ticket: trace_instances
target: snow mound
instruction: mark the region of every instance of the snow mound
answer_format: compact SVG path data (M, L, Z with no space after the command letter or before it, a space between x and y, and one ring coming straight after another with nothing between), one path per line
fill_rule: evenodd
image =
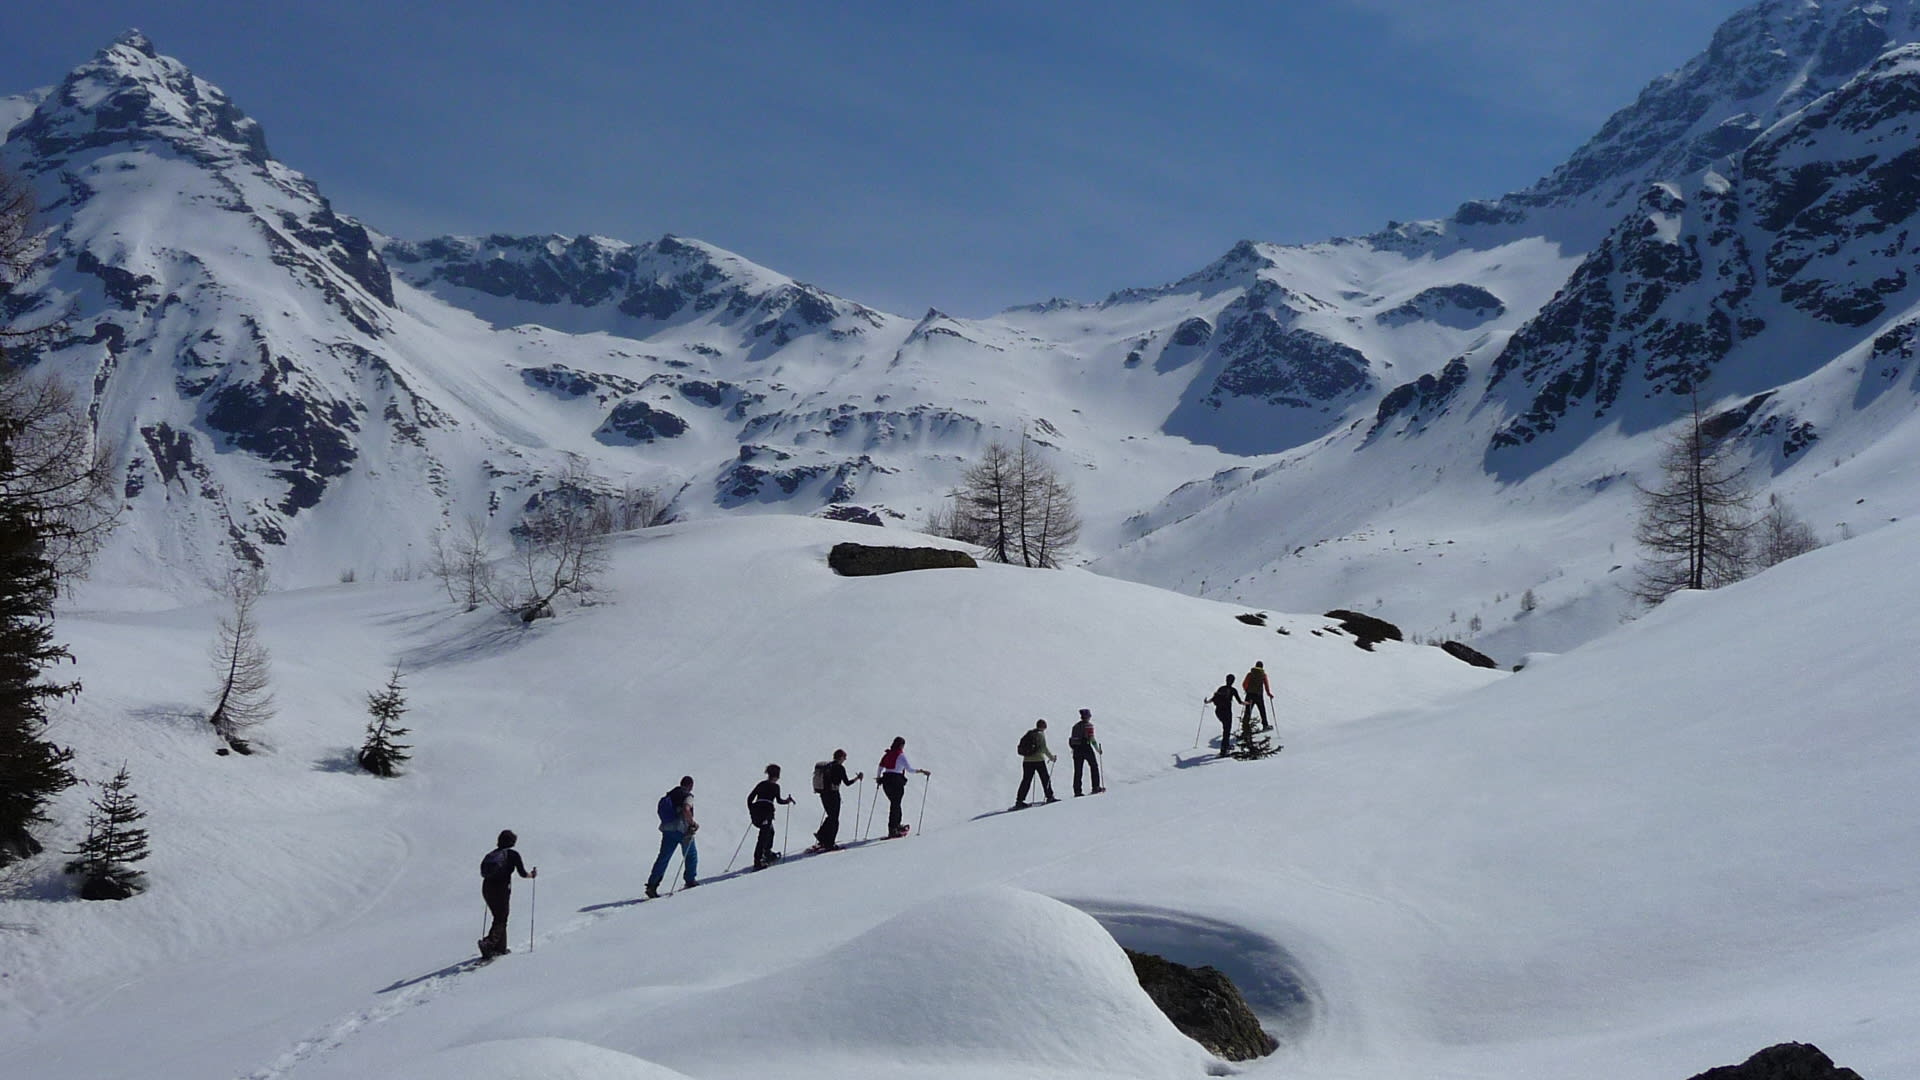
M686 999L632 1020L623 1037L609 1040L641 1054L693 1068L728 1065L734 1056L766 1061L852 1064L848 1059L981 1067L983 1058L1050 1074L1123 1066L1129 1075L1202 1075L1212 1056L1173 1027L1142 990L1123 951L1093 918L1064 903L1024 890L998 886L955 894L909 910L819 957L757 979ZM715 1032L751 1033L751 1038L715 1039Z
M412 1064L404 1074L411 1080L686 1080L685 1074L605 1048L573 1040L553 1038L528 1038L481 1042L442 1051Z

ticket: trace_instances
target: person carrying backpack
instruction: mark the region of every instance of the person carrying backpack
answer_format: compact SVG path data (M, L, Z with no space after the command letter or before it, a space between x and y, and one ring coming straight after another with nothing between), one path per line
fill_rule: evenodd
M1220 744L1220 756L1224 757L1228 755L1231 749L1232 706L1241 701L1241 696L1234 686L1235 678L1234 674L1227 674L1221 687L1217 688L1209 698L1203 700L1209 701L1213 704L1217 718L1222 726L1222 734Z
M815 834L816 844L811 850L828 851L838 850L837 838L842 797L840 789L864 780L864 772L849 778L844 765L847 755L845 749L836 749L830 761L816 763L813 778L813 788L820 798L824 813L823 821Z
M1032 782L1036 776L1040 779L1046 803L1058 802L1052 788L1047 764L1058 759L1047 747L1045 739L1046 721L1041 719L1036 721L1035 726L1023 735L1017 745L1017 752L1021 755L1023 763L1023 774L1013 809L1020 809L1028 806L1027 798Z
M1262 730L1272 730L1273 726L1268 713L1267 700L1273 697L1269 677L1264 668L1263 661L1257 661L1242 681L1242 689L1244 693L1244 705L1243 720L1250 718L1256 706L1261 716Z
M1099 794L1106 790L1102 784L1099 757L1101 750L1094 733L1094 726L1089 708L1081 708L1079 712L1079 720L1070 731L1069 744L1073 759L1073 792L1076 797L1083 796L1082 775L1083 763L1091 773L1092 793Z
M889 824L888 839L906 835L908 831L902 820L902 802L909 773L931 777L930 771L913 767L904 752L906 741L903 737L895 737L888 751L883 753L876 782L886 794L889 804Z
M524 878L537 878L537 868L528 871L515 847L518 838L512 830L503 830L498 835L496 848L483 858L481 865L482 895L492 919L488 933L477 942L482 959L489 959L509 952L506 929L509 916L512 881L515 873Z
M659 852L646 884L645 894L648 899L659 898L658 887L666 872L671 856L676 848L684 852L684 883L687 888L697 887L697 849L694 839L698 826L693 813L693 777L683 775L679 784L660 799L657 805L661 838Z
M753 788L747 798L747 806L752 824L759 830L754 856L754 870L763 869L782 857L773 850L777 805L792 805L796 800L789 796L783 796L779 782L781 770L777 764L769 764L765 770L766 778Z

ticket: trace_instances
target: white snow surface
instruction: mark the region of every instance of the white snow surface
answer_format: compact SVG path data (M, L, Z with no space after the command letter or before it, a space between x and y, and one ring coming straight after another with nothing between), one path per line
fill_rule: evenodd
M1686 594L1589 644L1507 675L1464 666L1434 648L1388 642L1367 653L1318 616L1271 613L1266 628L1236 622L1237 608L1088 574L988 567L845 580L824 568L830 544L902 533L762 514L623 535L595 601L526 628L491 612L460 613L426 583L362 583L272 594L261 607L281 707L252 758L217 757L199 718L214 608L66 612L58 624L87 689L52 728L96 781L126 762L153 835L150 891L120 904L72 900L51 853L0 872L0 1075L11 1077L459 1077L470 1080L786 1077L1198 1077L1224 1067L1172 1030L1132 980L1114 939L1230 970L1284 1046L1239 1074L1299 1077L1685 1077L1785 1039L1809 1040L1869 1078L1915 1075L1920 994L1919 731L1912 723L1920 526L1898 522L1711 594ZM797 853L818 818L806 777L838 745L866 772L895 733L933 777L908 789L915 835L745 873L724 871L762 765L779 761L799 802L783 842ZM1055 805L1003 815L1019 773L1012 746L1035 717L1051 718L1056 752L1077 706L1095 711L1111 791ZM1277 676L1284 753L1257 763L1221 761L1193 745L1204 693L1260 658ZM654 902L637 899L657 842L652 804L683 772L695 775L703 887ZM516 884L512 957L457 974L479 931L475 864L505 826L541 877ZM353 770L365 699L396 661L407 670L415 755L403 777L381 781ZM60 797L48 848L72 846L87 793Z

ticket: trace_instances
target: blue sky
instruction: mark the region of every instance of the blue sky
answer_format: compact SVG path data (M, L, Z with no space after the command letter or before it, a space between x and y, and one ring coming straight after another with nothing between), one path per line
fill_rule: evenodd
M390 233L592 232L641 242L667 232L708 240L783 272L883 309L914 317L930 306L972 316L1056 295L1094 300L1117 288L1158 284L1199 268L1242 238L1300 243L1446 213L1462 201L1524 186L1551 169L1650 80L1700 51L1736 0L1285 0L1266 4L1068 3L632 3L415 5L399 2L132 4L93 0L15 13L0 44L0 95L54 82L125 28L136 25L262 122L274 155L314 178L339 210Z

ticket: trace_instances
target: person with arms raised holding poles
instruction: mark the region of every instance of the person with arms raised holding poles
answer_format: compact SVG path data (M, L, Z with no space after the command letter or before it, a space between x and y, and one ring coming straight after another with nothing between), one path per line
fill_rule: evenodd
M747 798L747 805L752 823L759 831L754 857L754 870L763 869L779 859L781 855L773 851L774 825L777 805L792 805L795 801L791 796L783 796L779 782L781 770L777 764L769 764L765 770L766 778L754 787Z
M482 959L490 959L510 952L507 942L507 924L509 916L512 881L516 873L523 878L537 878L537 868L528 871L515 847L518 838L512 830L502 830L498 836L496 849L483 858L481 865L483 898L492 918L490 930L477 942Z
M687 888L697 887L697 849L694 839L698 826L693 813L693 777L683 776L679 784L660 799L657 806L661 839L659 852L646 884L645 894L648 899L659 898L658 887L666 872L673 853L676 849L684 852L684 883Z
M904 752L906 741L903 737L896 737L880 761L880 772L876 779L878 784L886 794L889 804L889 825L888 838L895 838L907 835L908 829L902 819L902 802L909 774L916 773L930 778L930 771L913 767Z
M864 772L849 779L844 763L848 755L844 749L836 749L830 761L816 763L812 784L822 803L824 818L815 835L816 843L809 851L833 851L838 849L837 838L842 797L841 788L864 780Z
M1230 753L1231 748L1232 706L1241 700L1239 692L1234 686L1235 678L1234 674L1227 674L1222 685L1214 691L1209 699L1214 706L1216 717L1222 725L1222 734L1220 744L1220 756L1225 757Z

